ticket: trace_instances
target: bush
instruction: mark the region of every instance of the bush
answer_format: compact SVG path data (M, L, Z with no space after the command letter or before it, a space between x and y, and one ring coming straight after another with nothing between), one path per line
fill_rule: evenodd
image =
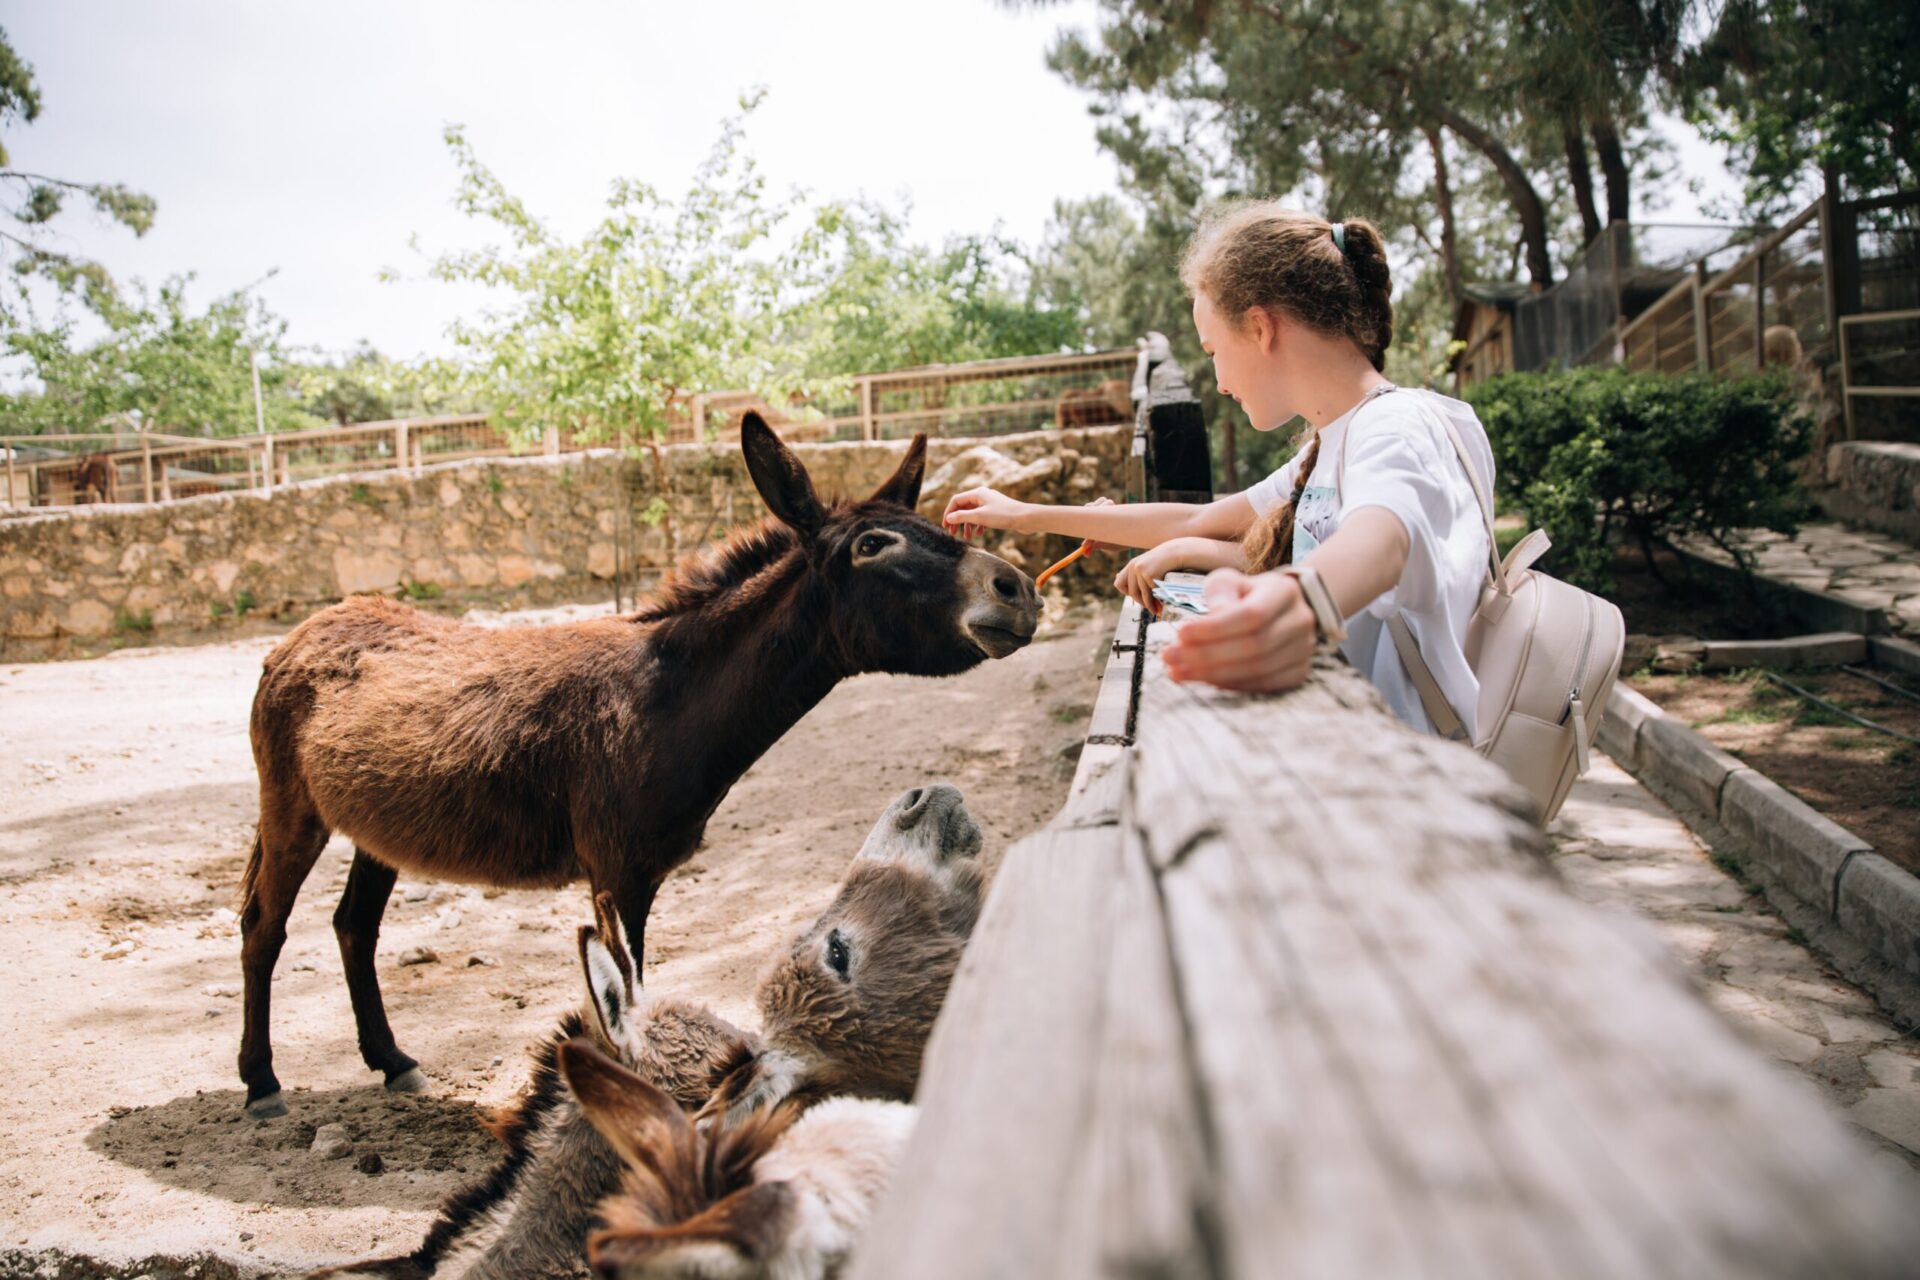
M1571 581L1603 593L1611 587L1612 546L1619 539L1639 548L1656 574L1653 552L1683 538L1704 536L1748 568L1747 556L1729 536L1737 529L1760 527L1791 535L1807 506L1794 467L1808 450L1812 423L1796 409L1792 387L1783 373L1742 378L1634 373L1607 367L1500 376L1473 388L1468 395L1487 429L1495 456L1499 494L1553 538L1552 570Z

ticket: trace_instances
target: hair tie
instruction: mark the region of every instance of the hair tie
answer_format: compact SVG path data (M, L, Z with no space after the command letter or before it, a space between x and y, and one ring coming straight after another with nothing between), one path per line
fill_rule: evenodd
M1334 222L1330 224L1330 233L1337 249L1344 257L1345 251L1345 231L1343 222Z

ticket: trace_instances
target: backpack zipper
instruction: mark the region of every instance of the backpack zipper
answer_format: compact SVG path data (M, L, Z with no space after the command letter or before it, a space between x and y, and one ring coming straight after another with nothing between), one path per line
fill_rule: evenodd
M1586 711L1581 695L1586 665L1589 658L1593 631L1593 601L1583 598L1584 613L1582 642L1571 685L1567 709L1561 723L1566 724L1570 721L1574 736L1579 773L1586 773L1590 763L1590 748L1588 742Z

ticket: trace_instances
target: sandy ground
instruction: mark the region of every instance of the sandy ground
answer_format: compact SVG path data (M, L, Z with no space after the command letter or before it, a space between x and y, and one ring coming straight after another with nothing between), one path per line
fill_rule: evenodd
M8 989L0 1014L9 1089L0 1112L0 1249L33 1251L38 1275L218 1276L303 1268L413 1247L441 1199L491 1160L481 1112L510 1098L525 1079L526 1048L579 999L573 932L588 916L584 889L512 893L401 880L382 932L380 973L395 1034L433 1081L426 1096L390 1096L360 1063L330 918L344 884L351 849L336 838L305 885L275 979L275 1064L293 1111L277 1121L246 1121L234 1063L241 1026L235 890L254 817L255 783L245 724L267 637L0 669L0 951ZM1063 798L1112 630L1112 609L1106 604L1058 610L1029 650L947 681L867 676L843 684L744 777L714 817L707 846L662 889L648 934L648 986L709 1001L724 1015L750 1024L753 983L791 929L823 907L871 822L898 791L934 778L959 784L986 832L989 860L1050 817ZM344 1122L355 1147L331 1161L309 1150L316 1125ZM505 626L593 611L572 608L493 618ZM415 947L438 958L401 965Z

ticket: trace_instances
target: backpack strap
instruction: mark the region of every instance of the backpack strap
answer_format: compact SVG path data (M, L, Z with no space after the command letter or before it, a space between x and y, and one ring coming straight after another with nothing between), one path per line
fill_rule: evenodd
M1417 642L1403 616L1396 611L1384 624L1404 667L1416 690L1431 723L1442 736L1457 741L1466 741L1467 735L1462 721L1444 694L1420 653Z

